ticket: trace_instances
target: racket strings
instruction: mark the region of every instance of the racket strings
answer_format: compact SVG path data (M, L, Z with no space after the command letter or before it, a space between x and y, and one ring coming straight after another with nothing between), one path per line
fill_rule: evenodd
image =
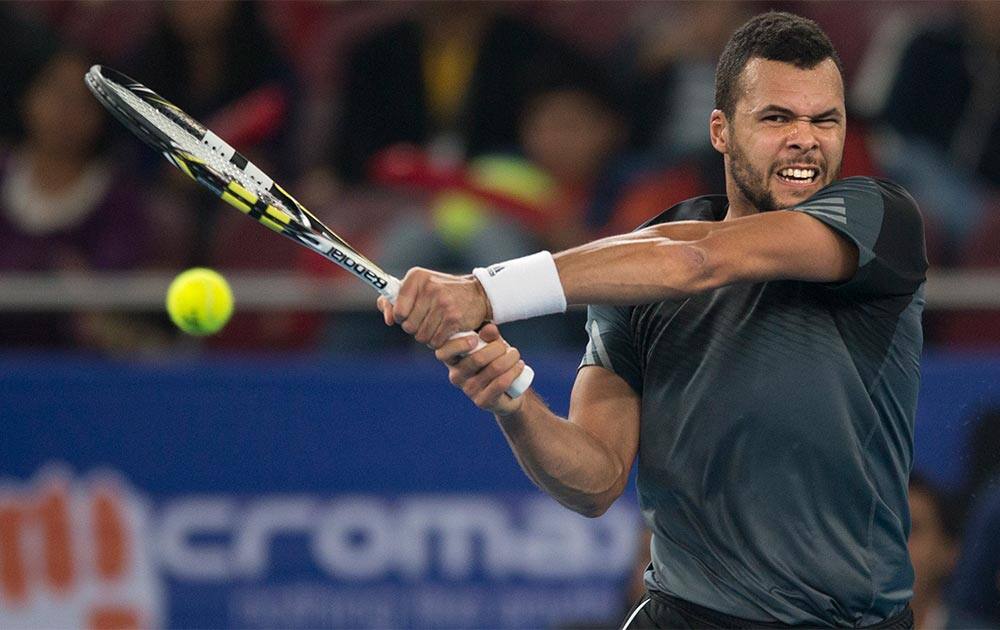
M185 113L140 84L125 86L93 69L87 76L88 82L102 101L120 115L125 123L159 150L174 165L227 202L269 228L290 237L361 277L384 295L395 297L399 282L357 251L296 201L276 183L217 136L192 119ZM135 93L134 88L148 94L147 99Z
M150 124L169 138L180 151L203 163L226 179L236 182L266 203L284 211L301 222L302 218L297 209L289 208L287 203L279 199L247 173L216 152L175 121L126 88L109 81L106 83L124 101ZM179 166L175 160L170 160Z

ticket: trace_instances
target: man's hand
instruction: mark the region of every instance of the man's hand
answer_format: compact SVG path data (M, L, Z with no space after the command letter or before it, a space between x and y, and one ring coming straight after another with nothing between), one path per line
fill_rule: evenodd
M417 341L436 349L442 347L454 333L476 330L491 317L489 302L481 284L472 275L456 276L416 267L410 270L403 279L395 305L380 296L377 307L382 311L386 325L400 324L404 331L414 336Z
M523 404L525 396L513 399L505 393L525 367L518 350L508 345L495 325L489 324L481 330L479 336L488 345L472 354L467 354L475 348L478 339L473 335L449 340L436 350L435 356L449 367L449 380L463 391L478 407L501 416L509 415L519 410Z

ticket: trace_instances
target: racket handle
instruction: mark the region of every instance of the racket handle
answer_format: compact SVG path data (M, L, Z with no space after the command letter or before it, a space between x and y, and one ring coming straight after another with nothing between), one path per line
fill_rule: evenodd
M505 393L512 398L518 398L529 388L533 381L534 375L533 369L529 366L525 365L523 370L508 388ZM473 354L486 346L486 342L479 338L476 347L471 350L468 354ZM455 334L450 338L453 339L474 335L478 337L477 333L469 331Z

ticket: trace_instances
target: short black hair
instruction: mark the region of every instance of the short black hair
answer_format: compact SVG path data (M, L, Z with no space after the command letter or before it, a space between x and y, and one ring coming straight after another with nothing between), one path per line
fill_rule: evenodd
M786 12L771 11L753 17L737 30L726 44L716 69L715 108L721 110L728 118L732 118L738 98L740 75L750 59L756 57L768 60L790 63L801 69L812 69L826 59L832 59L842 74L843 69L841 61L832 43L824 31L812 20Z

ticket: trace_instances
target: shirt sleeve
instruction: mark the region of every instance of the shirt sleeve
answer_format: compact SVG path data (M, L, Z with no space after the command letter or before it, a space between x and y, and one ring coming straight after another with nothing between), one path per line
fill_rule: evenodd
M805 213L819 220L858 247L858 267L854 276L846 281L832 286L835 290L868 295L898 296L913 294L926 279L927 264L923 224L916 202L903 188L892 182L864 177L852 177L835 182L792 210Z
M589 339L585 354L579 367L583 367L592 365L602 367L621 377L638 393L642 394L642 383L641 364L632 339L630 323L630 307L588 306L588 314L586 329Z

